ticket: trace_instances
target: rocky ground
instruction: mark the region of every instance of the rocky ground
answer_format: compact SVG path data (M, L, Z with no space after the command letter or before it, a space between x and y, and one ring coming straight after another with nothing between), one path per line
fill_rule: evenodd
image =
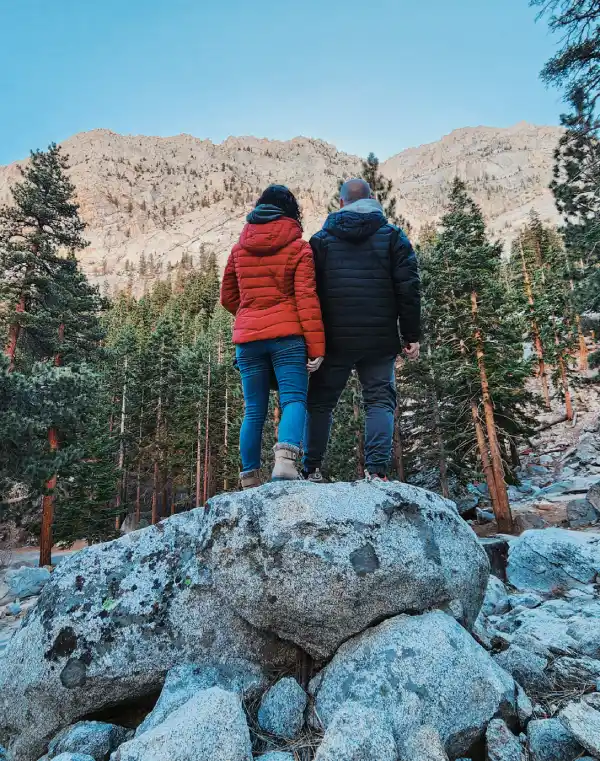
M509 550L503 563L493 556L496 575L490 575L487 553L452 503L428 491L403 484L271 484L243 494L225 494L211 500L207 513L193 511L66 558L50 576L43 568L14 568L5 574L5 598L19 595L29 609L0 657L0 742L9 761L572 761L600 757L600 531L554 527L530 529L506 542ZM558 476L595 448L595 438L579 440L559 475L554 463L525 463L533 489L548 487L537 483L534 464Z

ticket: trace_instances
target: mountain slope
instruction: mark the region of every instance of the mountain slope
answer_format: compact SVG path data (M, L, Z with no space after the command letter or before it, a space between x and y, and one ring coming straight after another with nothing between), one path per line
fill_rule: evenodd
M114 289L130 282L138 293L147 281L163 274L184 257L214 250L222 264L239 233L247 212L262 189L271 182L287 183L301 199L307 236L319 228L340 177L354 176L360 169L360 158L340 152L323 141L301 137L284 142L247 137L231 138L219 144L185 135L168 138L117 135L105 129L75 135L64 143L83 216L88 225L89 248L80 255L87 274ZM403 151L382 164L382 171L394 181L400 209L417 231L422 224L440 218L449 186L456 173L465 178L495 232L506 238L522 223L532 207L538 209L543 217L556 222L556 215L547 186L551 175L553 151L561 129L520 124L508 129L468 128L455 131L438 142ZM18 164L0 168L0 202L10 200L9 186L19 178Z

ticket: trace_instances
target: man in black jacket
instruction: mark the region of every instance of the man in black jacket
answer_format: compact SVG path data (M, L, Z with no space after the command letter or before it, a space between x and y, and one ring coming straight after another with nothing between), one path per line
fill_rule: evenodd
M321 230L310 241L314 254L318 294L320 299L326 336L326 355L321 367L311 369L305 439L304 477L316 482L323 481L320 468L327 447L333 411L353 369L356 368L362 387L366 410L365 463L367 477L385 479L391 454L396 400L394 368L401 347L399 329L402 337L406 358L415 360L419 355L420 321L420 285L416 257L409 240L401 230L388 222L378 201L371 197L371 189L363 179L353 179L345 183L340 190L340 211L330 214Z

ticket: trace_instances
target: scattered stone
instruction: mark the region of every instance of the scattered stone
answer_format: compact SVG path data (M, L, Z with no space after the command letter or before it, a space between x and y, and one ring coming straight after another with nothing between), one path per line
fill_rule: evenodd
M55 570L23 625L14 633L0 661L0 741L18 761L36 761L43 753L50 739L64 726L109 706L132 702L159 691L170 668L183 664L252 661L267 669L295 668L298 650L269 633L258 631L237 616L216 592L203 558L202 533L204 510L197 510L180 514L153 526L124 536L107 543L90 546L65 559Z
M573 532L557 528L527 531L511 543L507 571L508 581L519 590L533 590L544 593L550 593L558 588L567 589L572 587L583 586L593 582L600 571L600 534Z
M544 602L544 599L539 595L533 592L526 592L522 593L519 593L512 595L508 598L508 603L511 609L514 609L518 607L529 608L535 608Z
M487 761L521 761L521 744L518 738L513 735L504 721L500 719L493 719L488 726L486 734L486 741Z
M534 708L530 699L520 685L517 685L517 708L519 724L522 728L526 727L528 723L534 714Z
M533 720L528 724L527 731L528 745L531 761L574 761L584 751L571 732L566 729L558 719L540 719Z
M381 619L407 612L415 613L437 607L449 610L469 629L479 614L489 574L489 563L473 532L459 516L453 503L434 494L404 483L376 483L362 482L319 485L304 482L274 483L251 492L221 495L210 500L204 532L216 589L233 610L258 629L274 632L284 640L294 642L315 658L330 658L342 642Z
M80 753L89 755L96 761L108 761L111 752L127 739L128 730L122 727L113 724L95 721L81 721L62 730L50 743L48 747L48 758L52 759L62 753Z
M50 579L52 574L45 568L23 566L15 569L8 569L5 574L5 581L8 586L8 596L19 600L38 595Z
M600 512L600 481L590 487L586 497L587 501L591 504L594 509Z
M304 725L304 713L307 703L307 695L294 678L288 677L281 679L264 694L258 712L258 723L262 729L280 738L291 740L295 739L300 733Z
M481 609L481 613L486 616L505 613L509 610L510 604L507 590L503 582L494 575L490 575L488 582L484 599Z
M398 761L397 747L391 729L382 714L363 705L351 702L341 707L332 717L322 742L315 757L315 761L384 761Z
M590 465L600 465L600 450L597 445L597 436L590 432L585 432L580 438L574 456L579 462Z
M539 464L542 465L552 465L553 461L553 459L550 455L546 454L539 456Z
M550 685L544 671L549 663L546 659L516 645L512 645L505 651L493 656L495 662L513 676L513 677L527 692L531 691L535 692L544 690Z
M600 660L587 657L578 658L566 657L562 657L555 660L552 664L551 671L551 675L561 687L566 688L580 687L582 689L594 688L598 679L600 678Z
M408 737L414 729L414 722L422 721L438 732L448 755L456 757L468 751L475 742L483 737L489 720L499 715L512 723L517 720L516 686L512 678L449 616L438 611L416 616L399 616L370 629L344 644L331 661L310 683L310 692L315 698L315 714L327 729L338 709L350 700L369 707L381 715L390 717L396 737ZM400 714L397 707L411 708Z
M506 581L506 570L508 555L509 539L505 537L486 537L479 540L488 557L490 563L491 573L503 581Z
M200 691L216 687L239 694L243 699L253 699L267 686L267 680L260 667L247 661L240 660L227 663L204 664L197 666L188 664L171 669L168 673L158 701L152 711L138 727L135 735L139 735L162 723L174 711Z
M567 519L570 527L577 528L590 526L597 522L600 518L600 513L591 503L587 498L581 498L573 500L567 504Z
M562 710L559 715L559 719L567 729L585 749L595 757L600 757L600 712L584 701L575 703L571 703Z
M216 687L198 693L183 705L170 714L166 721L120 746L111 757L111 761L191 761L252 761L252 751L249 731L239 696Z
M6 605L6 610L9 615L16 617L22 612L22 607L19 602L13 602Z
M487 509L477 508L476 511L476 517L477 523L482 525L495 522L495 516L493 512Z
M256 761L295 761L294 756L289 753L277 751L273 751L261 756Z
M87 754L66 752L54 757L53 761L94 761L93 757ZM40 761L44 761L41 758Z
M1 746L0 747L0 761L7 761L8 758L6 750Z
M436 761L448 761L448 757L445 751L438 732L429 726L424 726L416 729L401 745L401 751L400 755L401 761Z

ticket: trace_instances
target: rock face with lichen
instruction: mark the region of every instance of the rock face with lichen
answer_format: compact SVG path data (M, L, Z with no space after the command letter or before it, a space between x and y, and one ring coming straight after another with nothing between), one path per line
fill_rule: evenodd
M159 692L169 668L185 663L252 661L264 667L290 667L296 661L296 649L271 634L255 630L231 610L214 592L211 576L202 559L203 511L192 511L109 543L88 547L60 565L41 594L37 607L31 611L20 630L14 635L0 664L0 745L6 745L18 761L34 761L43 755L49 739L61 728L104 707Z
M234 496L225 495L212 501L206 522L206 554L216 590L231 609L258 629L270 631L298 645L317 659L330 658L344 641L382 619L405 613L417 614L433 608L444 609L469 629L479 613L489 576L489 563L473 532L458 515L454 504L428 491L400 483L341 483L322 485L304 483L274 484Z

